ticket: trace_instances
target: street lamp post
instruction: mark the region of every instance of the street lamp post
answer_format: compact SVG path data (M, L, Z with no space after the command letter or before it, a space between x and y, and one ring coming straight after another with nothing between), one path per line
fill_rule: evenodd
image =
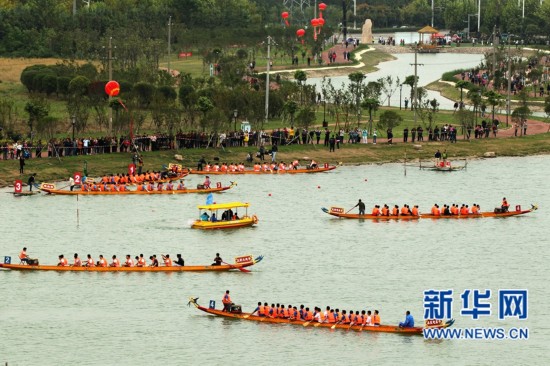
M236 127L238 114L238 110L236 108L233 112L234 122L234 129L235 133L237 131Z
M74 145L75 135L75 130L76 120L76 116L74 115L70 118L72 118L72 139Z
M399 110L401 110L401 94L403 91L403 84L400 84L399 87Z
M328 125L326 121L326 100L323 100L323 127L328 127Z

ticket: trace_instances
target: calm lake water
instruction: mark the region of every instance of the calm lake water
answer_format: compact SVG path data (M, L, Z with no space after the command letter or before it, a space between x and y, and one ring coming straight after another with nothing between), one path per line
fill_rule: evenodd
M258 227L233 231L205 232L189 229L189 221L199 213L195 206L206 201L203 195L88 197L41 196L16 198L0 192L2 232L0 254L16 257L22 246L27 246L30 257L38 257L42 264L55 263L59 254L106 255L182 253L187 264L209 264L217 251L227 261L244 254L265 255L264 261L251 269L254 273L24 273L0 270L0 321L4 329L0 344L0 364L17 365L109 365L258 364L326 365L347 364L421 364L426 365L545 364L550 337L548 267L550 227L545 213L550 204L550 194L547 181L550 156L470 161L466 171L447 174L419 170L397 164L343 167L326 174L294 176L248 176L224 178L223 183L237 179L238 186L224 194L215 195L215 202L248 201L260 220ZM212 298L220 305L223 292L230 288L233 300L249 312L258 301L337 307L347 309L380 309L383 323L394 324L403 320L406 309L422 324L424 289L454 289L455 327L529 327L529 340L482 341L464 340L427 341L420 337L338 331L219 319L186 306L189 296L199 297L203 306ZM501 219L378 222L341 220L325 215L320 208L335 205L350 209L361 197L370 209L373 204L418 204L424 213L435 203L479 203L483 210L492 210L505 195L513 206L539 204L540 210L524 216ZM529 319L497 320L496 291L508 288L529 289ZM466 289L492 289L493 315L476 321L460 315L460 293ZM196 184L201 178L191 176L187 184Z
M485 56L479 54L470 54L441 53L437 54L417 54L417 62L422 65L417 67L418 78L418 86L424 86L441 78L442 74L449 71L465 68L472 68L478 66ZM414 75L414 53L405 53L403 54L392 54L397 59L391 61L383 62L378 65L379 70L375 72L367 74L366 82L376 81L377 79L391 75L395 81L398 76L402 84L408 75ZM428 99L436 98L440 104L440 109L453 109L454 102L441 96L439 92L432 91L428 91ZM337 88L350 82L347 75L345 76L331 77L332 83ZM391 96L390 106L399 106L400 96L399 87L396 92ZM404 98L410 96L410 87L403 85L401 99L404 107ZM310 78L307 82L311 84L315 84L320 91L322 78ZM381 99L384 105L388 104L383 94Z

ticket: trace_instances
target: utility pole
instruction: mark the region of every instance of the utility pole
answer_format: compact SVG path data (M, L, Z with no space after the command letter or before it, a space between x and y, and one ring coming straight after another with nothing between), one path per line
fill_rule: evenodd
M356 17L357 17L356 13L356 9L357 5L356 6L357 0L354 0L354 30L357 29L356 22ZM433 18L432 20L432 27L433 25Z
M418 100L417 102L418 97L417 88L417 82L418 78L417 73L417 67L419 66L423 66L423 64L419 64L417 61L418 47L418 43L415 48L414 61L413 66L414 64L414 74L413 95L413 99L411 102L413 107L414 113L414 122L416 127L417 121L417 106Z
M481 12L481 0L478 0L478 25L477 23L478 27L477 32L480 33L480 28Z
M112 67L112 59L113 61L112 52L112 37L109 37L108 50L108 66L109 80L112 80L113 76ZM109 133L113 132L112 131L113 115L113 109L111 108L112 96L109 96L109 124L108 129L109 127Z
M169 16L168 27L168 57L167 70L169 75L171 75L170 65L171 49L171 25L172 27L171 20L171 16Z
M506 122L508 128L509 123L510 109L510 104L511 82L511 68L510 47L510 40L511 36L512 35L508 34L508 50L507 55L508 53L507 82L507 97L506 114L507 112L506 118Z
M267 125L269 113L269 97L270 85L269 76L271 59L270 56L270 52L271 38L269 35L267 38L267 57L266 78L266 84L265 111L265 122Z
M434 27L434 1L436 0L431 0L431 26Z

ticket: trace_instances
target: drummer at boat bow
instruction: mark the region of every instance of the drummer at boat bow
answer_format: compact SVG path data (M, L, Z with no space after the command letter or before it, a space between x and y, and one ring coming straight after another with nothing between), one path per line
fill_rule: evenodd
M503 197L501 207L501 212L508 212L510 204L509 206L509 204L506 199L506 197Z
M230 291L228 290L226 290L225 294L223 297L222 302L224 306L224 307L223 311L228 312L230 312L232 303L232 301L230 297Z
M28 258L29 260L27 253L26 254L27 248L25 247L24 246L21 252L20 251L19 258L21 263L28 264Z

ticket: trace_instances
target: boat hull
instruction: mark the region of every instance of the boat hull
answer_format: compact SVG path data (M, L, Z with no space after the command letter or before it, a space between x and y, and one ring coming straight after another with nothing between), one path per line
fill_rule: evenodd
M159 191L155 190L147 191L139 191L129 190L120 192L118 191L86 191L76 190L72 191L68 190L58 190L52 189L42 188L43 191L50 194L61 195L148 195L171 194L189 194L194 193L203 194L220 192L228 190L234 186L230 185L231 186L208 188L210 189L196 189L174 190L165 190Z
M392 215L388 216L380 216L368 214L363 215L355 214L350 214L342 212L343 213L333 211L322 207L323 212L336 217L350 219L376 220L417 220L421 217L410 215L402 215L396 216Z
M220 310L208 308L201 306L196 303L196 299L191 298L190 301L198 309L212 315L228 318L239 319L267 323L286 324L318 328L341 329L368 332L392 333L408 335L422 335L423 330L424 328L419 327L405 328L401 328L397 326L390 325L370 326L365 326L355 325L351 326L347 324L321 323L315 322L308 322L301 320L294 320L279 318L273 318L256 316L249 313L231 313ZM432 327L435 328L445 328L450 326L455 322L451 320L440 326Z
M270 171L253 171L255 170L236 171L232 172L228 171L224 172L218 171L200 171L191 169L189 172L190 174L209 175L237 175L250 174L263 175L286 174L300 174L302 173L307 174L325 172L330 171L336 169L336 166L330 166L326 167L322 167L314 169L298 169Z
M23 271L45 271L68 272L224 272L236 270L252 266L260 262L264 258L260 256L247 263L227 264L216 266L208 265L186 266L178 266L140 267L80 267L66 266L44 265L36 265L12 264L0 263L0 268Z
M256 220L252 217L247 217L239 220L223 221L209 222L211 221L202 221L198 220L193 223L191 227L195 229L207 230L224 229L230 229L246 227L252 226L257 223L257 218Z

